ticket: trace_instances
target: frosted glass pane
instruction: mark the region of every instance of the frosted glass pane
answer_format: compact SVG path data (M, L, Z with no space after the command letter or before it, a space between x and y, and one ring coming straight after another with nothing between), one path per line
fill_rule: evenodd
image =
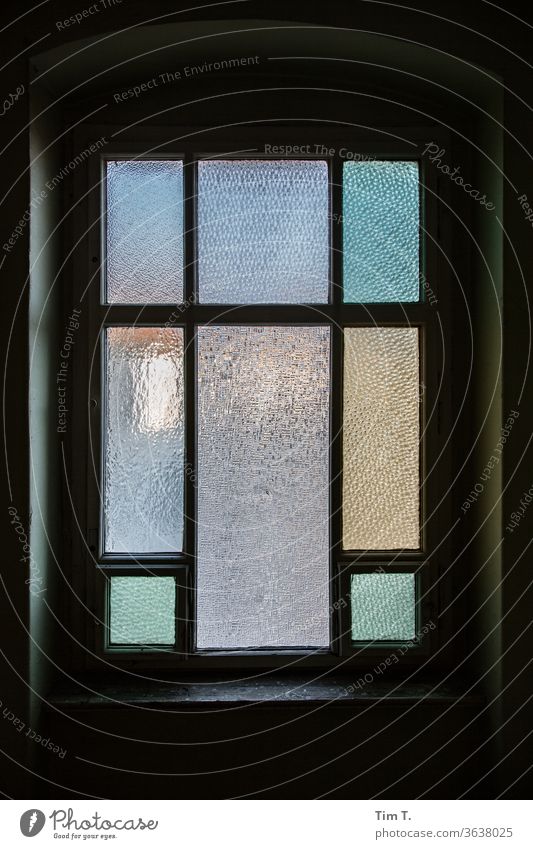
M183 167L181 161L114 161L107 164L107 301L111 303L174 303L183 301Z
M352 575L351 582L352 639L369 641L378 640L407 640L415 637L415 579L413 574L374 574Z
M202 303L326 303L328 299L328 278L329 272L328 169L325 161L207 161L198 163L198 207L199 295Z
M119 327L107 329L106 336L107 413L105 433L105 549L109 552L151 552L180 551L182 547L184 462L183 457L184 424L183 355L183 333L181 329Z
M348 162L343 165L343 210L344 302L411 302L419 300L419 176L418 163L401 161L377 161L373 162Z
M175 581L173 577L143 577L126 576L111 578L110 599L110 644L152 644L173 645L175 641Z
M343 509L343 544L345 549L415 549L419 547L419 353L418 332L416 328L383 327L379 328L346 328L344 335Z
M200 648L234 648L279 646L325 646L329 645L328 588L329 558L329 428L330 336L327 327L201 327L198 336L198 549L197 643Z

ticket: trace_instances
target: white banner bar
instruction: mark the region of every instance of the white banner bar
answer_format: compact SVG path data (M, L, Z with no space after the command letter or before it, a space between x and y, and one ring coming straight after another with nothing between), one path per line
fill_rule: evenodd
M365 849L369 847L407 847L417 849L459 846L531 849L533 844L529 802L522 801L407 801L403 800L371 801L301 801L269 800L232 801L84 800L67 801L5 800L0 807L2 847L28 846L28 839L36 837L35 848L69 844L130 847L189 847L193 849L329 849Z

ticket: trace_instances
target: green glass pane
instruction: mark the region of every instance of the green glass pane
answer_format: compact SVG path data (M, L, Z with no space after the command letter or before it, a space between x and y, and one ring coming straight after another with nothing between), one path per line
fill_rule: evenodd
M110 644L175 645L175 581L173 577L147 577L126 576L111 578L110 595Z
M359 641L391 640L406 640L413 639L416 631L415 608L415 578L413 574L389 574L374 573L351 575L351 586L352 639Z
M369 162L346 162L343 168L343 257L344 301L348 303L401 302L419 301L419 167L417 162L397 161L373 161Z

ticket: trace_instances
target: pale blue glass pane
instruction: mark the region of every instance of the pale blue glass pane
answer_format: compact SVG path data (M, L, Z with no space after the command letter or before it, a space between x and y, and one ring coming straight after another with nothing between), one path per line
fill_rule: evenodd
M377 161L373 162L346 162L343 167L343 269L344 301L349 303L366 302L413 302L419 300L419 167L417 162L397 161Z
M328 299L329 255L329 225L328 216L329 196L327 163L322 161L206 161L198 163L198 236L199 296L202 303L326 303Z
M197 646L204 648L324 647L329 644L329 472L330 332L328 327L214 326L200 328L198 336L198 439Z
M415 637L415 576L411 574L391 574L373 573L351 575L352 640L361 641L388 640L407 640Z
M151 577L122 576L110 578L110 644L144 644L173 645L175 641L175 579L171 577Z
M112 303L175 303L183 301L183 165L181 161L124 160L108 162L106 167L107 203L107 229L106 252L107 276L107 302Z
M145 327L109 327L106 332L106 395L104 504L105 551L110 552L152 553L182 550L183 522L184 438L183 331L177 328Z

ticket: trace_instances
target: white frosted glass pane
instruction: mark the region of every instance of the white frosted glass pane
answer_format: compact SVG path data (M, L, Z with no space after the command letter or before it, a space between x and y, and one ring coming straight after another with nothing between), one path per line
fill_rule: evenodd
M183 301L183 166L181 161L124 160L107 162L107 301L111 303L174 303Z
M329 327L201 327L198 334L198 549L197 642L199 648L219 648L325 646L329 644L328 588L329 558L329 422L330 346Z
M106 331L106 358L107 394L105 440L105 549L109 552L153 552L178 551L182 550L184 465L183 458L184 420L183 361L183 333L181 329L117 327Z
M328 206L329 198L327 162L318 161L206 161L198 163L198 211L199 289L200 301L204 303L324 303L328 302L329 236Z
M345 549L417 549L419 545L419 342L417 328L346 328L344 334L343 493L343 544Z
M110 644L148 644L173 645L175 641L175 582L173 577L145 577L126 576L111 578L110 597Z
M419 300L419 163L404 161L377 161L373 162L348 162L343 165L343 276L344 302L411 302Z
M351 575L352 639L360 641L389 640L407 640L415 637L415 579L413 574L379 574L374 573Z

